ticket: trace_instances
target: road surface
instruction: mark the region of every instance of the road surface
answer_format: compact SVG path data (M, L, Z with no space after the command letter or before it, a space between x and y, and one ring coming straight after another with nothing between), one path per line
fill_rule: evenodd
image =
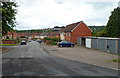
M53 56L47 52L45 48L43 48L43 45L38 43L39 42L33 41L31 42L30 42L26 45L20 45L15 47L10 51L3 54L2 55L2 75L5 76L118 76L118 72L119 71L106 68L96 66L82 63L73 61L60 58Z

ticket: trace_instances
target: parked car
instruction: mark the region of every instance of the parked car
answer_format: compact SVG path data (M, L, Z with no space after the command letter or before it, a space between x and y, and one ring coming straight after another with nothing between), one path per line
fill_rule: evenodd
M28 43L24 40L22 40L21 43L21 45L26 45Z
M31 42L31 40L28 40L28 42Z
M58 42L58 47L74 47L74 43L73 43L66 41L60 41L62 42Z
M42 43L42 41L43 40L40 39L36 40L37 42Z

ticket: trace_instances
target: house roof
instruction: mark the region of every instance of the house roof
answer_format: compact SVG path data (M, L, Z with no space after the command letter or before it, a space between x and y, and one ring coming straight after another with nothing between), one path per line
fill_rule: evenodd
M78 26L78 24L79 24L83 21L79 21L81 22L77 22L72 24L67 25L66 27L61 30L62 31L69 32L73 30L74 28Z
M24 35L29 36L34 35L39 36L41 34L39 33L17 33L17 35Z
M48 36L55 36L60 34L60 31L53 31L55 32L50 32Z
M49 36L53 36L54 32L51 32L47 35Z
M55 30L54 35L60 35L60 31L56 31Z
M41 36L47 36L49 33L44 32L39 35Z

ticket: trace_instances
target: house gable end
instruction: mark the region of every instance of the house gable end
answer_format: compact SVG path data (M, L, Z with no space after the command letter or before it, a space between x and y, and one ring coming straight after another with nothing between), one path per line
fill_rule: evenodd
M92 31L83 21L81 22L72 30L70 31L72 32L77 28L80 26L82 25L80 24L84 24L85 28L86 26L92 33Z

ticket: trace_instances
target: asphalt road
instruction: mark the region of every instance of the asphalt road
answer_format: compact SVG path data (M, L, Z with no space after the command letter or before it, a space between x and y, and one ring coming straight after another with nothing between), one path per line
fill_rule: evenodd
M60 58L53 56L46 51L43 47L42 45L35 41L31 41L33 42L30 42L26 45L20 45L15 47L10 51L3 54L2 55L2 75L5 76L118 76L118 71L106 68L96 66L82 63L73 61Z

